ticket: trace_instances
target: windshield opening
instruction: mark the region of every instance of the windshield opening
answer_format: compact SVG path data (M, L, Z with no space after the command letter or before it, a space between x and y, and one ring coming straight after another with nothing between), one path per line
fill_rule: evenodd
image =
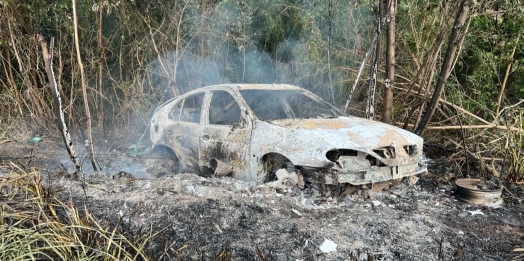
M317 99L307 96L304 91L294 90L240 90L240 92L247 104L256 116L261 120L301 119L318 118L330 118L337 117L342 115L339 111L321 99Z

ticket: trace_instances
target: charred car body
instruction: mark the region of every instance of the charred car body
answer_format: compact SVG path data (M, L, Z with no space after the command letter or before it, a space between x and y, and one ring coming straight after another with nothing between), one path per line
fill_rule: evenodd
M340 111L311 92L292 85L248 84L226 84L201 88L171 99L157 109L151 120L150 135L152 142L156 145L165 145L173 150L179 161L182 169L226 175L230 174L235 178L258 183L264 183L277 188L290 188L302 184L302 176L312 177L316 181L326 184L334 184L347 183L357 185L380 182L415 175L427 171L422 150L423 139L415 134L390 125L351 116L344 116Z

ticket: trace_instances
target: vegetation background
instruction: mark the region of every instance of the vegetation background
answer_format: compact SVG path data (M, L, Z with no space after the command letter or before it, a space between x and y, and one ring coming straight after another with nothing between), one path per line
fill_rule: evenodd
M67 124L74 130L86 130L86 119L92 119L94 136L144 130L155 107L172 96L206 85L224 83L290 83L309 89L342 109L352 94L347 113L364 117L369 97L368 86L373 77L369 69L374 62L378 70L374 109L378 118L413 131L419 124L432 96L449 46L457 46L436 111L424 133L429 144L437 139L456 151L452 158L465 167L471 159L481 163L485 171L501 175L501 170L491 166L514 154L508 178L520 177L521 103L524 92L524 45L520 39L524 25L524 4L519 0L474 1L416 0L396 1L326 0L315 1L299 0L165 0L137 1L107 0L81 1L77 2L79 48L84 66L80 67L74 44L73 2L69 0L2 0L0 4L0 102L2 129L14 122L23 121L55 130L54 109L39 36L47 43L54 39L53 68ZM394 47L394 81L386 81L386 59L368 59L361 77L356 77L367 53L378 50L377 57L386 57L387 45ZM448 44L460 4L468 4L469 11L457 39ZM384 48L374 49L373 42L379 24L383 27L394 22L393 33L396 42L387 44L384 28L377 43ZM386 112L386 83L391 87L393 99ZM83 106L82 87L84 83L89 107ZM396 8L390 12L384 7L392 2Z
M404 0L400 1L374 0L108 0L0 0L0 145L9 142L9 135L21 124L53 133L66 132L61 123L57 124L52 73L60 96L65 125L71 127L74 138L83 137L86 129L91 143L91 126L95 138L144 132L154 109L169 98L203 86L222 83L288 83L307 88L352 115L369 117L371 107L376 113L374 118L422 134L428 149L435 148L447 152L427 155L431 157L446 157L462 176L468 176L474 167L475 175L521 183L524 170L523 149L524 45L521 40L524 24L524 3L520 0ZM80 207L58 200L59 188L45 185L39 172L21 168L11 163L9 176L0 178L0 228L1 232L0 260L40 259L57 260L154 260L146 254L147 247L160 232L126 230L120 221L112 225L103 224L91 215L85 203ZM158 259L169 251L177 258L186 245L174 250L170 245ZM226 247L215 260L231 260ZM456 23L461 14L465 15L464 23ZM259 259L264 260L264 255L256 248ZM72 158L79 170L78 159Z

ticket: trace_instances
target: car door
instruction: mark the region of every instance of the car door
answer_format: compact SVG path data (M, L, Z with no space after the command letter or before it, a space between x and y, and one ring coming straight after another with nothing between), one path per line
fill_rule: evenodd
M211 92L211 96L206 103L206 111L203 122L200 139L200 162L201 166L207 166L212 172L216 172L217 164L223 163L232 170L234 177L239 178L246 174L246 170L249 152L249 139L251 132L251 121L248 120L248 116L245 109L241 107L234 92L225 90L216 90ZM216 173L220 175L226 173Z
M185 98L178 104L173 107L169 113L169 120L165 127L165 133L167 140L170 144L179 160L180 161L182 170L199 170L198 162L199 140L199 134L201 130L202 110L205 94L205 92L194 94Z

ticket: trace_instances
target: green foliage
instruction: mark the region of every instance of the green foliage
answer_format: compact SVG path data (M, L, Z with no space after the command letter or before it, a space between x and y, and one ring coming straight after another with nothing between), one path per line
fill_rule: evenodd
M495 1L487 6L482 6L483 11L471 18L470 32L465 39L464 54L457 65L456 72L462 85L482 107L492 109L496 104L507 68L510 63L512 67L507 84L506 98L508 103L514 104L524 97L521 92L523 78L522 69L522 64L524 57L524 43L520 40L515 47L517 39L524 25L524 4L517 0L508 0L506 1ZM511 52L516 47L515 55L511 58ZM490 113L485 111L485 117Z
M330 76L333 80L336 106L341 107L354 83L358 70L375 32L374 16L377 2L344 0L332 1L332 19L329 15L328 0L317 1L297 0L183 0L123 1L112 0L108 1L78 1L80 48L86 74L90 103L94 112L102 111L99 107L104 104L104 121L117 127L144 128L131 122L140 117L143 124L157 105L177 92L182 93L205 85L232 82L290 83L300 85L331 101ZM72 37L71 0L42 1L4 1L0 23L5 30L0 30L1 67L12 69L0 71L0 100L9 102L2 103L2 114L13 116L27 115L53 117L40 48L33 36L36 31L56 39L54 67L69 121L75 123L85 117L79 90L80 78ZM517 0L480 1L473 6L463 45L446 90L447 98L482 117L489 118L498 96L504 73L510 60L512 64L505 95L505 103L514 103L524 97L524 43L520 40L512 61L509 55L515 46L517 36L524 23L523 4ZM408 116L411 107L420 108L426 91L430 94L437 77L453 22L456 2L433 0L429 1L407 0L398 2L396 19L397 43L396 47L395 112L401 122L406 118L411 123L417 116L417 111ZM364 99L368 71L364 70L354 103L357 110ZM103 48L101 56L98 44L99 11L101 7L103 18L102 36ZM102 86L99 86L99 63L103 61ZM328 44L330 45L331 75L328 74ZM383 58L378 80L383 80ZM439 49L435 47L440 34L442 45ZM91 115L95 123L103 114ZM327 36L331 25L331 42L327 43ZM383 89L379 84L378 101ZM433 65L432 54L436 57ZM415 79L420 72L420 79Z
M88 83L88 92L94 112L103 103L105 120L114 123L129 123L129 119L137 115L136 105L140 105L140 113L147 111L163 100L171 96L174 90L185 92L204 85L229 82L261 82L266 83L283 82L297 84L312 90L325 97L329 96L327 68L327 33L329 25L327 1L315 2L300 0L271 0L263 1L247 0L207 1L185 0L179 1L156 0L148 2L130 1L78 2L80 48ZM13 80L2 84L9 87L0 91L0 95L12 96L17 91L24 100L23 92L40 93L36 89L46 90L48 80L41 64L39 45L28 34L34 32L43 32L48 38L55 37L55 72L63 99L69 101L65 106L81 104L82 99L79 95L80 77L72 37L71 2L66 0L19 2L8 1L1 24L9 23L18 40L10 50L10 59L2 59L2 63L13 70ZM355 7L350 0L334 1L333 9L331 53L333 77L336 91L344 92L355 73L347 68L359 63L373 31L370 7L364 4ZM34 114L42 109L39 103L51 104L51 99L30 96L32 100L28 102L20 101L16 106L21 107L17 111ZM102 40L104 49L101 57L97 39L100 8L103 8ZM83 118L83 108L69 108L70 118ZM104 62L102 88L100 94L98 64ZM0 37L8 43L10 36L7 30L1 30ZM38 72L34 78L24 75L24 71ZM15 56L28 50L31 57ZM344 96L337 95L339 103L344 103ZM9 79L3 70L0 79ZM91 115L95 123L100 115Z

